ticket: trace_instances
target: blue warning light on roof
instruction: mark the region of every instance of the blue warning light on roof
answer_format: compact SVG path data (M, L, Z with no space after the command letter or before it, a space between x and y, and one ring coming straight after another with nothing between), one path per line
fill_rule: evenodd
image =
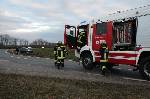
M79 24L83 24L87 22L86 21L83 21Z

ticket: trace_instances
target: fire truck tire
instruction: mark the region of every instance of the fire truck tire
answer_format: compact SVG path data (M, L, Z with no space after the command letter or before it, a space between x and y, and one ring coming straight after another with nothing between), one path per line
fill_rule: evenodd
M139 66L139 70L140 74L144 77L144 79L150 80L150 56L145 58L144 58L140 61Z
M82 63L84 68L88 70L92 70L93 68L93 59L91 54L89 53L87 53L83 55L82 58Z

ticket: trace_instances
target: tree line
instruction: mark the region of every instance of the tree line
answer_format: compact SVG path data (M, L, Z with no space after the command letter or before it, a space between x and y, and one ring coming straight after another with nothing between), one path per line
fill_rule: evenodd
M30 43L28 40L16 38L9 36L11 35L5 34L1 34L0 37L0 48L13 48L25 46L26 48L28 46L37 48L42 47L52 47L56 44L55 43L47 42L49 41L39 38L41 39L37 39L33 41Z

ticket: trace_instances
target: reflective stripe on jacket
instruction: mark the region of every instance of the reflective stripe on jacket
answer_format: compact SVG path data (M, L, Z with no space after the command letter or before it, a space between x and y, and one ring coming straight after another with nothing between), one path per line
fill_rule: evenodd
M65 57L65 53L67 52L65 46L61 46L57 48L57 58L60 59L64 59Z

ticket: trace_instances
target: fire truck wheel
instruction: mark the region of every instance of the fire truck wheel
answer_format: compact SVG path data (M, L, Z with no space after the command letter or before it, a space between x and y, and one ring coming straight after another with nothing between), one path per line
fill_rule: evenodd
M139 65L139 70L140 74L144 77L144 79L150 80L150 56L148 57L147 57L141 60L140 64Z
M93 68L93 62L92 55L88 53L87 53L83 55L82 60L83 67L88 70L92 70Z

